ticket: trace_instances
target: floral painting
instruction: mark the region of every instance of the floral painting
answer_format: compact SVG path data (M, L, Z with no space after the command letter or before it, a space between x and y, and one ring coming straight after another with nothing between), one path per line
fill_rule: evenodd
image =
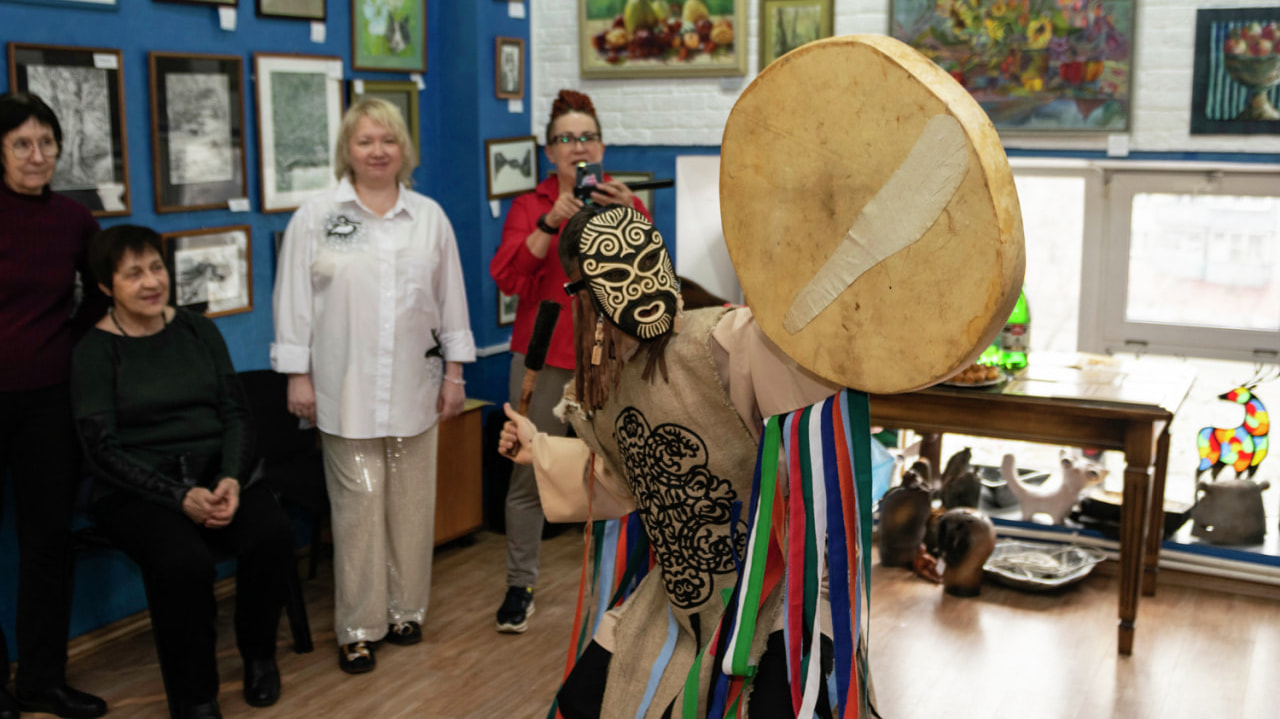
M360 70L385 70L405 72L426 72L426 55L425 0L352 0L352 68Z
M1191 134L1280 134L1280 30L1280 7L1265 8L1197 10L1196 48L1191 113Z
M746 0L578 0L580 65L582 76L592 78L625 77L726 76L746 74Z
M891 34L920 50L960 82L977 100L1000 131L1123 131L1128 130L1132 91L1131 61L1134 15L1134 0L893 0Z

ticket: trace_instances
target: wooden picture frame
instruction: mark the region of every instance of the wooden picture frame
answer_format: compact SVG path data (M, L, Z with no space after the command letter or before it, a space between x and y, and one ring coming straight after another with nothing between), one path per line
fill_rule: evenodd
M537 185L537 145L535 135L489 139L485 141L486 176L487 197L491 200L516 196L533 190Z
M335 150L343 112L342 59L336 56L254 53L253 58L258 115L261 209L263 213L291 211L307 200L337 185L335 174Z
M427 67L426 40L426 0L402 0L394 11L382 0L351 0L352 68L358 70L405 72L425 72Z
M1275 47L1280 41L1275 34L1280 24L1280 7L1258 7L1254 8L1201 8L1196 11L1195 55L1191 105L1190 134L1280 134L1280 121L1275 114L1280 106L1280 55L1276 54ZM1275 40L1253 35L1260 30ZM1263 52L1269 44L1271 52Z
M350 81L350 100L352 105L367 97L374 97L386 100L399 109L409 129L415 152L421 153L419 104L420 90L414 81L375 81L358 79Z
M518 296L504 294L499 290L497 293L497 323L499 327L508 326L514 324L516 317L518 305Z
M634 28L636 33L643 29L649 32L649 41L641 46L626 28L614 26L617 18L625 16L628 0L578 0L578 35L580 76L591 79L662 77L695 77L742 76L747 74L747 3L752 0L700 0L708 14L688 23L693 29L686 33L680 15L670 15L663 21L655 9L642 18L643 25Z
M499 99L523 99L525 95L525 43L522 38L506 37L496 37L494 61L495 73L495 97Z
M170 301L176 307L184 307L211 317L215 317L252 311L251 229L248 224L165 233L161 235L164 251L164 260L170 274Z
M1020 3L980 0L966 4L946 3L951 10L943 13L935 0L891 0L889 34L916 48L953 76L974 96L1000 132L1053 133L1125 132L1130 128L1133 91L1133 53L1137 0L1084 0L1061 4L1053 0L1031 0L1028 11Z
M780 56L808 42L833 36L833 0L759 0L759 62L758 69L762 70Z
M234 7L238 7L238 0L158 0L156 1L174 4L209 5L213 6Z
M244 83L242 58L234 55L205 55L151 51L148 55L156 213L163 213L228 208L231 200L247 198L244 138Z
M617 171L609 170L606 173L611 179L627 183L653 179L654 172L628 171ZM645 190L633 191L634 195L641 199L651 216L654 216L653 193L653 189Z
M62 7L109 11L118 11L120 0L1 0L10 3L31 4L49 7Z
M256 14L260 17L321 21L327 19L326 0L256 0Z
M9 90L37 94L54 110L63 131L63 142L51 185L52 189L88 207L95 217L113 217L131 214L122 52L117 49L42 45L11 42L8 46Z

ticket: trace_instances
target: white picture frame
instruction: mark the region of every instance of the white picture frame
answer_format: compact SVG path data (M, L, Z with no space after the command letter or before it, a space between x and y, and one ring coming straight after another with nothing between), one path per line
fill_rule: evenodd
M307 200L336 186L334 153L343 111L342 59L336 56L292 55L269 53L253 53L258 114L261 211L265 213L293 211Z

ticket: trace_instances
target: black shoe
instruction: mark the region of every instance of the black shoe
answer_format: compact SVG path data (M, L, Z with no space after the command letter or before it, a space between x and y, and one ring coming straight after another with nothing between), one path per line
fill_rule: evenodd
M534 608L533 594L531 588L521 587L509 587L503 602L497 613L497 631L505 633L524 633L528 627L527 618L534 613Z
M387 635L384 638L386 642L397 645L404 646L416 644L420 642L422 638L422 633L421 626L418 622L408 621L390 625Z
M339 665L342 670L350 674L359 674L371 671L375 668L376 664L372 643L365 640L339 646Z
M247 659L244 663L244 680L243 693L246 703L254 707L265 707L273 705L278 701L281 691L281 680L277 665L273 657L264 659Z
M223 719L218 703L215 699L214 701L202 704L181 706L178 710L178 719Z
M107 703L98 697L72 688L64 684L57 687L34 692L16 691L17 706L24 712L41 712L54 714L65 719L94 719L107 713Z
M11 695L0 685L0 719L18 719L19 713L18 705Z

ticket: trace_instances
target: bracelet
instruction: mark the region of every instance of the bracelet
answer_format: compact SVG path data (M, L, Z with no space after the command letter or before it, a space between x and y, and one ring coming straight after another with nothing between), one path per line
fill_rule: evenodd
M456 378L451 377L446 375L442 378L446 381L459 386L465 386L466 383L464 379Z
M537 229L549 235L556 235L559 231L559 229L551 226L546 222L547 215L545 214L538 218L535 222Z

